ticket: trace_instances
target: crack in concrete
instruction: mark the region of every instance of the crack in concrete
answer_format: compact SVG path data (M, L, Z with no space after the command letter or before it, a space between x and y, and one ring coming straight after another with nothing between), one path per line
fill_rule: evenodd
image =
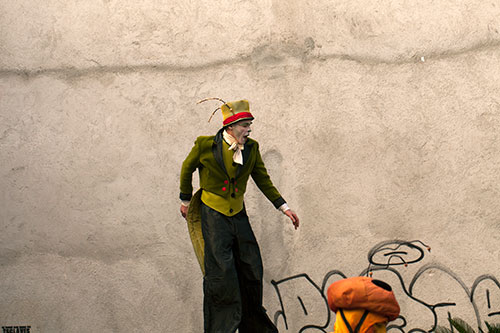
M374 65L401 65L421 62L421 58L425 58L426 60L441 60L461 56L470 53L475 53L497 48L500 47L500 40L490 40L485 42L483 41L473 44L466 48L451 50L446 50L439 52L424 52L420 53L416 52L410 57L394 60L385 60L378 57L347 55L326 55L321 58L329 59L334 58L339 59L343 59L357 62L361 64Z
M112 73L127 74L137 72L193 72L221 66L239 63L244 63L248 61L248 56L230 59L221 59L206 63L184 66L180 65L162 64L149 64L131 65L95 66L78 68L71 66L50 68L30 69L0 69L0 77L11 76L21 76L27 78L32 78L45 75L55 75L64 76L68 78L75 78L103 73Z
M201 64L187 65L159 64L121 65L116 65L112 66L102 65L78 68L71 66L50 68L30 69L0 69L0 77L17 76L24 77L28 79L46 75L51 76L60 76L71 79L105 73L124 74L128 74L138 72L194 72L227 65L252 63L256 63L255 48L253 52L247 55L226 59L221 59ZM398 65L411 64L419 62L422 56L426 59L438 60L461 56L468 53L479 52L500 47L500 40L490 40L485 42L481 41L466 48L454 50L446 50L439 52L415 53L410 57L405 57L400 59L390 60L375 56L340 54L325 54L311 55L307 49L300 60L304 62L313 61L323 61L333 59L351 61L366 65ZM299 57L296 52L285 52L281 53L293 58Z

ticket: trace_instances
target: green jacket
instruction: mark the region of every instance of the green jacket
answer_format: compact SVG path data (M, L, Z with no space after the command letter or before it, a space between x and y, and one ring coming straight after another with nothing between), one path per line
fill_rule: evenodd
M263 193L273 204L277 208L286 202L272 183L260 154L258 142L249 138L246 143L242 152L243 156L243 165L239 165L236 174L236 178L230 178L224 165L222 153L222 134L223 128L214 136L201 136L196 139L194 146L182 165L180 180L180 200L191 200L193 188L192 185L192 174L198 167L200 182L200 188L218 195L229 199L229 196L238 197L242 197L246 190L248 180L250 176L252 177L258 187ZM231 183L233 186L227 186Z
M229 177L223 161L222 148L222 129L214 136L201 136L196 139L195 144L182 166L180 181L180 200L191 200L187 215L187 226L196 256L203 274L205 274L204 267L204 242L201 225L201 190L209 191L229 199L229 196L240 197L244 195L249 176L253 178L258 187L276 208L280 207L285 201L272 183L260 154L258 142L249 138L242 152L243 156L243 166L239 165L234 179ZM201 189L192 196L192 174L198 167Z

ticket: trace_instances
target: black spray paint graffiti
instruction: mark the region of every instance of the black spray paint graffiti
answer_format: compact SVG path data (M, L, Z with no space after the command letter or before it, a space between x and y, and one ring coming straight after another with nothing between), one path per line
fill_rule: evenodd
M398 266L407 266L420 262L430 248L419 241L408 241L392 240L376 244L368 254L368 268L362 271L359 275L369 275L388 282L392 287L401 306L401 315L387 327L388 332L432 332L438 325L447 326L449 313L459 316L466 314L473 314L481 333L486 319L491 323L500 322L500 282L492 275L482 275L477 278L470 289L456 274L447 268L436 264L423 265L410 279L403 278L404 272L398 271ZM281 309L274 313L274 323L288 331L291 323L287 313L293 313L293 327L299 327L298 332L331 332L333 325L332 314L328 307L326 289L332 283L347 276L339 270L330 270L324 277L321 285L316 284L308 275L304 273L271 282L276 291ZM455 295L451 302L447 295ZM441 290L442 286L446 286L446 290ZM296 290L301 290L300 296Z

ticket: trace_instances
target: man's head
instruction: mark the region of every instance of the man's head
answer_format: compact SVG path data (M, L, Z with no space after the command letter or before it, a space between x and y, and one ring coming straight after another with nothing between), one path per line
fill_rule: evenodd
M212 117L217 110L221 110L223 117L223 128L230 134L237 139L240 144L245 144L251 131L251 125L254 118L249 109L249 102L246 100L241 100L230 102L226 102L219 98L207 98L198 102L198 104L204 102L211 100L217 100L225 104L215 110L212 114Z
M249 134L250 136L252 121L250 120L242 120L225 127L227 132L233 136L238 142L240 144L245 144L248 139Z

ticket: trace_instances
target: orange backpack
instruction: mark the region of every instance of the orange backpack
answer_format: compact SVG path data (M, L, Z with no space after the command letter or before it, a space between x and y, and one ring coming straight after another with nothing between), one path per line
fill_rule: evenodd
M376 333L385 332L386 323L399 317L400 309L390 286L384 282L367 277L355 277L337 281L331 284L327 292L329 306L331 310L337 313L334 330L335 333Z

